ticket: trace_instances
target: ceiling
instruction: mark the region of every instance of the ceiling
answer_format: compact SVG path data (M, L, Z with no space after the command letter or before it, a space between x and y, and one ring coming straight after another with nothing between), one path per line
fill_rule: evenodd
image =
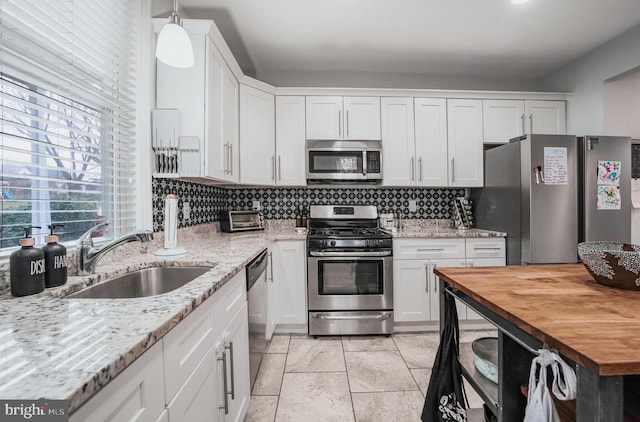
M369 72L492 77L538 78L558 68L640 23L640 0L533 0L521 5L512 5L509 0L180 0L180 6L187 18L214 19L245 73L255 76L265 72Z

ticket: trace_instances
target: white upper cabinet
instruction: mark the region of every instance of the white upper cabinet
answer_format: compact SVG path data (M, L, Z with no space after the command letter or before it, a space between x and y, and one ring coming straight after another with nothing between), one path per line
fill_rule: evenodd
M497 144L507 143L512 138L531 133L542 134L565 134L566 130L565 121L565 101L511 100L483 100L483 119L484 143Z
M343 102L344 112L343 139L354 140L381 140L380 110L380 97L344 97Z
M462 99L447 99L448 133L449 187L483 187L483 133L482 110L482 100Z
M274 172L275 184L283 186L306 186L305 151L305 96L276 96L275 111L276 121L275 125L276 137L276 152L273 158Z
M276 182L275 155L275 107L273 95L246 85L240 85L240 143L241 183L256 185L272 185Z
M330 96L307 96L306 101L306 139L351 140L381 140L380 125L380 97L352 97Z
M194 136L199 139L202 159L201 166L201 177L224 181L239 182L239 171L238 82L220 53L208 35L210 23L204 21L185 23L185 28L189 34L194 50L195 65L187 69L172 67L157 61L156 108L177 108L180 113L180 129L179 136Z
M416 146L415 173L418 186L431 186L435 187L448 186L447 177L448 160L447 162L448 150L447 121L447 104L445 99L435 98L415 98L415 140Z
M415 159L414 114L413 97L383 97L381 101L381 117L383 160L383 183L388 186L409 186L415 184Z
M521 100L483 100L483 143L498 144L508 143L510 139L524 134L525 106L525 101Z
M566 106L564 101L525 101L526 134L566 134Z

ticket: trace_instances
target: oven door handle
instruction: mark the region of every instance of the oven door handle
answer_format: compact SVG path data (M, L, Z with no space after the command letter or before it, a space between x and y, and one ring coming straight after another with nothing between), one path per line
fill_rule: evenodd
M312 313L310 317L314 319L337 320L385 320L390 318L391 314L387 312L379 315L355 315L335 316L331 316L321 313Z
M381 251L359 252L329 252L309 251L309 255L315 257L378 257L391 256L393 252L389 251Z

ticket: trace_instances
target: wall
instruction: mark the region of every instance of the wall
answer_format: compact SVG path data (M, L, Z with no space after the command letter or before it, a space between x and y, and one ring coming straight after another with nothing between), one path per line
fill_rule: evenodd
M451 202L457 196L464 196L465 189L395 188L376 188L372 187L354 188L323 188L224 188L168 179L153 179L153 230L157 232L163 230L164 212L164 199L169 192L177 195L179 212L178 218L179 227L183 227L219 221L221 211L225 209L251 209L253 201L260 201L263 212L266 219L293 219L299 207L307 208L311 204L367 204L376 205L380 213L398 212L403 218L414 219L451 219ZM189 201L191 209L191 218L187 221L182 216L183 201ZM408 212L409 200L416 200L417 212Z
M640 139L640 119L637 118L640 111L640 71L635 71L610 81L605 82L604 88L603 113L603 122L604 133L611 134L623 134L631 137L635 139Z
M567 102L567 133L579 135L592 134L604 134L604 82L640 66L640 24L625 33L586 54L560 69L544 77L540 82L540 89L551 91L568 92L572 93Z

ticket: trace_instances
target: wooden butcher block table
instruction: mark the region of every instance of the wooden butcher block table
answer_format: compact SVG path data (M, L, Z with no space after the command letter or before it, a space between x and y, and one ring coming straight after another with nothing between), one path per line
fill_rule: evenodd
M520 396L519 386L528 382L531 361L534 356L531 350L547 347L557 350L561 355L575 364L578 381L576 409L578 421L622 421L624 400L623 381L631 383L629 375L640 375L640 292L613 289L595 283L581 264L565 264L472 268L436 268L434 272L440 278L441 308L443 295L451 294L481 314L499 328L499 378L497 397L481 393L501 422L521 421L526 400Z

